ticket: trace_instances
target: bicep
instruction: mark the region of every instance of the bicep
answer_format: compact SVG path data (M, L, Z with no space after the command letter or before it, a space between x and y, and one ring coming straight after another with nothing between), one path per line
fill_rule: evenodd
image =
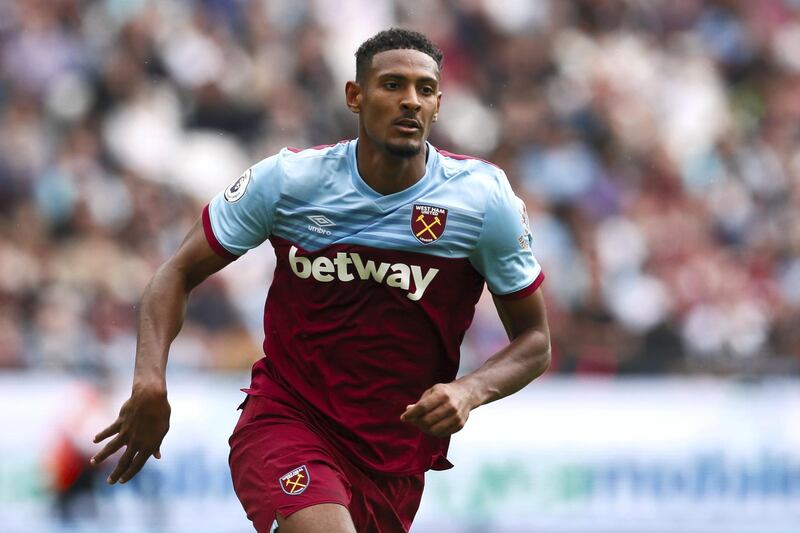
M513 295L521 291L525 292L537 287L543 278L542 270L532 251L532 239L529 227L527 213L524 203L514 195L504 176L487 202L480 236L477 244L470 256L471 263L484 277L490 291L495 295Z
M187 284L187 289L190 290L214 273L220 270L232 262L232 258L221 256L213 249L206 238L201 219L198 219L189 231L176 252L167 262L167 266L181 272Z
M514 339L525 331L532 330L538 331L549 336L543 292L540 287L532 293L522 298L516 299L506 299L497 296L493 296L495 306L510 340Z

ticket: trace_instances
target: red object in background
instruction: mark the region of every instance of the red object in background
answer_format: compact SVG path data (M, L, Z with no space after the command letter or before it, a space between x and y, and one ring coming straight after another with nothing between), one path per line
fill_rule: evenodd
M73 486L83 472L88 466L88 462L89 458L84 456L71 440L66 435L62 434L57 437L56 443L53 447L48 467L51 477L52 486L55 491L59 493L65 492Z

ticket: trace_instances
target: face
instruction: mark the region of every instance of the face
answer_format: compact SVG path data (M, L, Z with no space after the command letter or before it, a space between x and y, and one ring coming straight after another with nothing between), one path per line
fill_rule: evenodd
M439 69L433 58L417 50L400 49L376 53L361 85L349 82L346 89L348 105L352 111L359 114L361 132L370 141L390 154L399 157L413 157L420 153L429 134L431 125L437 118L441 97L439 89Z

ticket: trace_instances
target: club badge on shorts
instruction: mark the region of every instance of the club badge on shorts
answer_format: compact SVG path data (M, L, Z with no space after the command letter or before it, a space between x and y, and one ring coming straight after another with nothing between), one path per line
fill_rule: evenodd
M415 204L412 210L411 226L412 232L417 240L423 244L429 244L439 239L444 232L446 223L448 210L444 208L434 206Z
M288 472L279 478L279 481L282 491L288 495L298 495L305 491L310 483L310 476L305 464Z

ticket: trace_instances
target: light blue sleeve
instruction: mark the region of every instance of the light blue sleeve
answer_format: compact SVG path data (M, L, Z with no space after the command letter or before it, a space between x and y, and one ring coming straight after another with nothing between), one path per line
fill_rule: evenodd
M497 296L521 297L531 293L537 288L543 279L542 270L532 251L532 239L525 205L513 192L505 175L501 173L496 187L487 204L482 232L477 245L470 257L472 264L485 278L490 291Z
M280 161L281 153L261 161L253 166L224 190L212 199L208 207L208 218L212 235L207 235L210 241L216 240L226 251L235 256L240 256L259 245L271 235L275 210L280 194L282 179Z

